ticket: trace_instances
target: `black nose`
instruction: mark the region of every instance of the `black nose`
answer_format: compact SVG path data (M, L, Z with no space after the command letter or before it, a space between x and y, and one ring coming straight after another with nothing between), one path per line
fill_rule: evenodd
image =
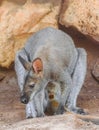
M21 103L27 104L29 100L29 99L26 95L25 93L24 95L22 95L20 99L21 101Z

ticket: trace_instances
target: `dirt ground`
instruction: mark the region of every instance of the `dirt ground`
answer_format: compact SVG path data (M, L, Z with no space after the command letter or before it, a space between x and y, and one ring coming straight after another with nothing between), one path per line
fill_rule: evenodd
M99 116L99 82L98 82L92 77L91 72L93 69L96 62L99 57L99 44L94 41L92 41L92 39L87 38L74 30L68 29L69 30L64 30L66 31L71 35L74 40L77 47L82 47L86 49L88 55L88 59L87 64L88 65L87 69L87 73L84 85L83 86L78 98L78 106L83 107L81 108L87 109L90 114L94 115ZM5 123L10 125L23 120L25 119L25 104L24 106L21 102L20 104L20 97L19 89L17 83L16 76L13 67L10 69L9 70L0 68L0 125ZM98 71L99 73L99 70L97 70Z

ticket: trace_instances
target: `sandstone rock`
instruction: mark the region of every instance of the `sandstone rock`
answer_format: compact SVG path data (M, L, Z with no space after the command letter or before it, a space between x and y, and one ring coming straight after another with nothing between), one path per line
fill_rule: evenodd
M0 81L1 81L5 78L5 74L4 74L0 72Z
M0 124L1 128L0 130L33 130L31 129L36 130L98 130L99 128L99 126L97 126L91 123L85 122L81 120L76 118L74 115L70 114L64 114L66 115L53 116L51 117L47 116L49 117L39 118L29 119L21 121L12 125L4 124L4 122L1 122Z
M99 0L78 0L80 1L76 0L64 0L62 12L60 18L60 23L66 26L67 27L72 26L76 28L82 33L90 36L96 40L99 41Z
M94 66L92 72L93 77L99 82L99 58L98 58L95 65Z
M0 2L0 42L0 66L8 68L14 60L15 52L22 47L23 47L25 42L30 35L39 30L45 27L50 26L57 27L57 21L61 3L61 0L57 0L57 2L56 2L53 0L14 0L3 0L1 1Z

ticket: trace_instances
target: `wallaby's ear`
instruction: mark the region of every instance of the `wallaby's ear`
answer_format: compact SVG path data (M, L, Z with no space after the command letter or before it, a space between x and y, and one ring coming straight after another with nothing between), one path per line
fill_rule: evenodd
M26 70L30 70L32 66L32 64L24 59L24 58L19 55L18 57L23 66Z
M41 59L40 58L36 58L33 62L32 65L33 69L36 74L40 74L43 70L43 64Z

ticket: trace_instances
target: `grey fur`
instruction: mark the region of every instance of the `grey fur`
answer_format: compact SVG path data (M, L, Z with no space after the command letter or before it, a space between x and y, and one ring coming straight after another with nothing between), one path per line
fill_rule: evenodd
M84 110L76 106L77 98L80 91L83 85L84 80L86 72L86 66L87 68L86 62L87 64L86 57L86 53L84 49L82 48L77 48L78 54L78 58L76 63L75 68L71 77L72 77L73 88L72 88L68 98L67 100L65 99L67 109L69 109L69 111L73 111L73 112L81 114L85 114ZM53 99L49 99L48 97L48 101L47 108L50 112L50 113L55 114L59 114L63 113L64 109L64 107L61 103L60 98L61 100L61 96L63 85L61 83L55 82L51 82L52 85L48 84L50 85L46 85L48 86L46 87L48 95L52 94L54 96ZM60 105L57 108L53 106L52 101L53 103L53 101L58 103Z
M47 101L43 99L45 99L45 93L43 89L42 91L37 94L34 99L29 101L27 105L26 103L26 118L32 118L37 117L44 116L44 113L45 107L47 103ZM20 54L26 61L29 61L28 55L24 48L22 49L16 53L15 62L15 69L18 81L18 83L20 90L21 96L24 92L25 80L28 75L28 71L24 69L24 68L19 59ZM41 104L44 103L44 105Z
M30 100L31 100L41 91L46 88L47 83L51 81L56 81L54 82L62 83L62 93L61 98L60 100L62 105L67 107L73 110L72 108L76 108L76 100L80 90L84 81L85 76L86 72L86 54L81 51L82 53L79 57L79 53L80 49L77 49L75 46L73 41L70 36L60 30L55 29L51 27L49 27L37 32L26 42L25 47L18 52L15 59L15 68L18 79L18 83L22 93L24 93L24 88L26 88L27 87L26 82L26 75L27 77L31 76L34 77L35 75L32 70L29 71L25 70L21 62L18 58L18 55L22 56L26 61L29 61L29 59L31 63L33 61L37 58L39 58L42 60L43 64L43 78L39 79L39 83L36 83L34 89L33 87L32 92L30 96ZM24 55L24 49L26 50L27 54ZM79 66L81 66L81 69L82 71L79 70ZM79 75L81 78L78 80ZM78 59L78 64L77 62ZM73 98L74 95L74 100ZM75 92L76 90L76 94Z
M84 111L81 109L76 107L76 103L78 95L83 85L86 73L87 67L87 61L86 57L87 59L86 55L87 55L84 49L82 48L77 48L78 54L78 58L74 71L72 75L73 88L71 90L70 94L66 103L66 106L72 111L77 112L75 113L80 113L80 112L84 114Z
M45 91L44 93L45 90L44 89L38 93L37 94L32 101L31 99L26 106L26 118L42 117L45 115L44 112L47 105L47 100L45 100Z

